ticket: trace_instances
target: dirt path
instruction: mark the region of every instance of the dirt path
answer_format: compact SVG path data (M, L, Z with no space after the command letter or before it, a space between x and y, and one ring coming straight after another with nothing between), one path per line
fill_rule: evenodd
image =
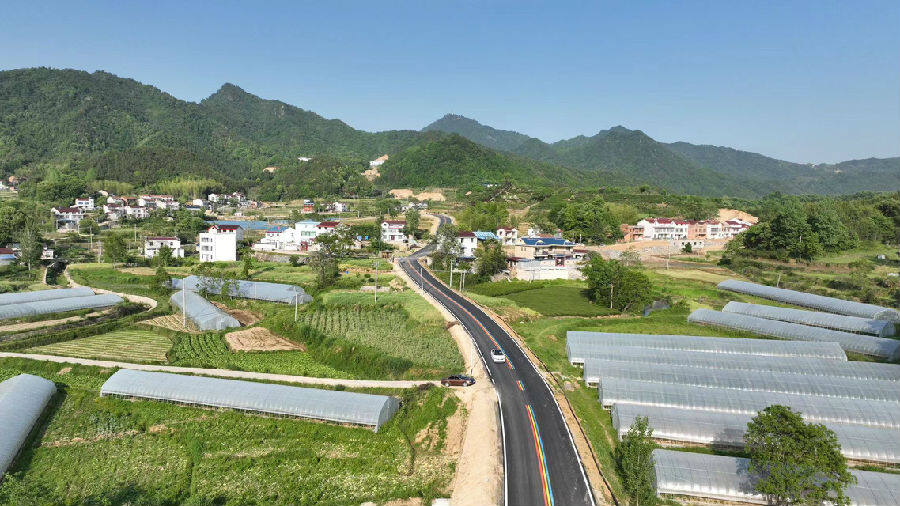
M343 386L353 388L409 388L427 384L439 385L439 381L423 380L359 380L311 377L221 369L208 369L162 365L138 364L114 361L87 359L37 354L0 352L0 358L22 358L48 362L77 364L111 369L115 368L200 375L239 379L248 379L317 385L336 386Z
M65 323L82 320L91 317L100 316L110 311L108 310L93 312L83 316L72 316L65 318L53 320L44 320L32 322L25 322L0 326L0 332L17 332L52 326Z
M464 403L468 412L467 424L452 486L451 503L455 506L480 506L501 504L503 499L503 463L501 431L498 416L499 410L497 394L493 387L470 337L447 310L413 283L398 265L394 263L394 273L416 292L436 308L450 325L449 331L464 359L467 371L476 379L476 385L469 387L452 389Z

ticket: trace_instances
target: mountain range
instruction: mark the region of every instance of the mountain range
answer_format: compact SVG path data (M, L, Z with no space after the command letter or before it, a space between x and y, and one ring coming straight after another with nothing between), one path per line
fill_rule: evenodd
M297 157L333 158L345 168L349 161L364 167L365 162L385 153L391 155L374 184L384 186L464 186L507 179L529 184L596 186L647 185L679 193L721 196L756 197L772 192L841 194L867 190L900 190L900 158L859 160L830 165L801 165L724 147L658 142L641 131L618 127L549 144L517 132L495 129L462 116L447 115L422 129L367 132L280 101L263 99L228 83L199 103L180 100L151 86L104 72L34 68L0 72L0 173L40 178L50 169L72 169L93 178L117 180L145 186L171 179L190 177L207 178L240 188L302 180L305 168ZM263 169L272 165L297 177L280 180ZM327 171L327 164L317 164L317 171Z

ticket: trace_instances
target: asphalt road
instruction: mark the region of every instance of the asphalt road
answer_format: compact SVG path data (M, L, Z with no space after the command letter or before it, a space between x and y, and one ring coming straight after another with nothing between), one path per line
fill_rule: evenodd
M506 467L506 504L516 506L547 505L562 506L595 504L572 440L561 414L549 389L535 368L509 335L490 317L476 305L469 302L450 289L417 263L417 259L431 250L433 246L429 246L409 257L400 259L400 265L409 276L448 309L473 338L500 397ZM490 357L490 350L500 348L506 355L507 363L494 363Z

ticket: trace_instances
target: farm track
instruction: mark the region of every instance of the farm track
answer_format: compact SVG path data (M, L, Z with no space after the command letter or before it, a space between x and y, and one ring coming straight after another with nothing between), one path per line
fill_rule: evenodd
M23 358L33 360L84 365L112 369L116 368L149 371L178 373L238 379L246 379L329 386L341 386L353 388L395 388L402 389L416 387L427 384L440 385L440 380L361 380L326 378L255 372L221 369L213 369L132 363L115 361L87 359L39 354L0 352L0 358Z

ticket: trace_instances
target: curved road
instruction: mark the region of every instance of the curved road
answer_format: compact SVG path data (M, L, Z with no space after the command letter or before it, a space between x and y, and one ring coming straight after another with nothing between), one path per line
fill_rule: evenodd
M562 506L595 504L569 431L550 390L538 372L511 337L490 317L476 305L468 301L440 282L427 270L418 265L418 259L432 249L430 245L408 257L399 259L400 266L414 281L449 310L474 340L500 397L506 470L506 505L545 505ZM489 357L490 349L502 349L508 358L506 363L493 363ZM442 224L448 220L445 216L438 215Z

